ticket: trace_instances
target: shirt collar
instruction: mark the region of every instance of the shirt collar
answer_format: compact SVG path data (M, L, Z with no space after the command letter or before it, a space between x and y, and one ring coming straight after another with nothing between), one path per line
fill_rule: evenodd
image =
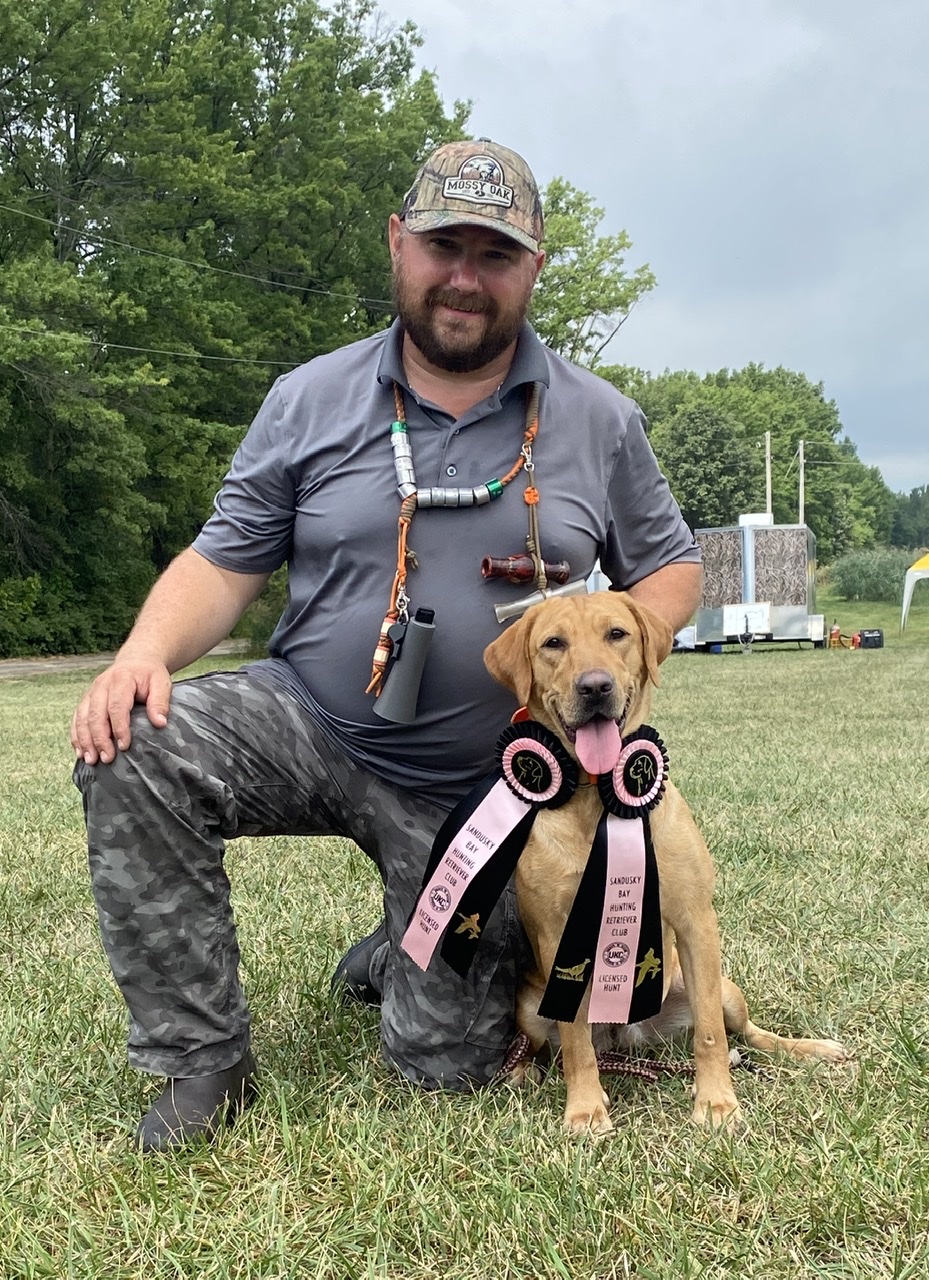
M550 382L550 372L545 348L529 322L524 322L520 330L515 356L500 390L501 399L514 388L529 383L539 382L548 387ZM396 318L386 333L386 339L376 374L378 382L383 385L394 381L403 386L408 386L402 362L402 347L403 327Z

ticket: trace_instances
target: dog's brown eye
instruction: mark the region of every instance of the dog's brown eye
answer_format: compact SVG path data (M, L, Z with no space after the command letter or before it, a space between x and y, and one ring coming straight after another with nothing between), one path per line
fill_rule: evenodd
M620 641L626 638L629 633L623 629L618 627L611 629L608 637L610 641Z
M543 647L553 649L561 649L566 647L563 639L558 636L551 636L545 640Z

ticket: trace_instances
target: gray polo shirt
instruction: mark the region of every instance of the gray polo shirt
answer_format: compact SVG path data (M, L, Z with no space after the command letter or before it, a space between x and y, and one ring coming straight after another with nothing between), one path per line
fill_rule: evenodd
M523 596L529 588L481 578L483 556L505 556L525 551L527 523L523 473L506 488L502 497L482 507L417 510L408 539L419 561L407 580L412 606L434 609L436 625L414 725L393 725L376 716L366 687L396 565L398 497L389 430L395 415L392 382L402 385L418 486L473 487L508 473L518 457L524 432L527 384L542 383L538 436L533 451L543 554L548 561L569 560L572 579L586 578L597 560L615 587L624 588L673 561L699 561L699 553L647 442L641 410L605 381L557 356L525 324L509 374L499 390L456 420L409 389L401 361L402 328L396 323L385 332L312 360L276 381L243 441L215 501L215 511L193 545L206 559L230 571L264 573L289 564L289 602L270 644L271 659L253 666L254 674L285 684L348 755L380 777L450 805L492 767L493 744L514 710L512 695L493 681L483 667L482 649L500 633L493 605Z

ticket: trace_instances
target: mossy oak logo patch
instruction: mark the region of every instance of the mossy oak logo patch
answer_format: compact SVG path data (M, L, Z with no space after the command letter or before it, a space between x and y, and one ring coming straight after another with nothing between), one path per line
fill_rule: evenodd
M466 159L460 167L457 175L444 179L443 194L444 198L494 205L506 208L513 207L513 187L506 183L504 171L496 159L488 155L479 154Z

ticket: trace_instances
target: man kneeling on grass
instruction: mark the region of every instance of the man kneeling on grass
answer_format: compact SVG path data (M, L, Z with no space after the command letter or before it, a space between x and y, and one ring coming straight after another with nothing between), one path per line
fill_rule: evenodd
M74 715L75 778L84 798L93 882L104 946L130 1013L129 1061L168 1080L136 1130L145 1152L210 1138L255 1093L256 1073L223 857L225 840L245 834L335 834L352 839L374 860L384 883L384 920L372 935L353 945L336 969L333 987L381 1008L382 1052L406 1077L427 1087L470 1089L493 1079L513 1035L516 972L521 940L510 889L486 924L476 963L464 979L439 961L425 973L399 948L434 837L447 813L492 767L494 742L511 714L511 696L483 670L482 650L500 632L493 606L525 595L526 585L481 580L482 558L511 556L527 546L524 461L531 458L542 503L545 560L570 562L572 579L583 582L598 560L610 580L681 627L693 613L699 590L699 553L653 457L638 407L605 382L544 348L525 317L542 261L543 211L527 164L508 148L485 140L445 144L429 157L388 228L397 319L387 331L314 360L276 381L236 454L205 529L157 581L115 663L96 679ZM172 685L171 676L225 638L276 568L289 569L289 601L262 662ZM436 630L408 724L377 710L390 644L384 621L412 626L417 606L434 612ZM396 546L401 501L418 563L408 580ZM395 645L385 684L404 669Z

